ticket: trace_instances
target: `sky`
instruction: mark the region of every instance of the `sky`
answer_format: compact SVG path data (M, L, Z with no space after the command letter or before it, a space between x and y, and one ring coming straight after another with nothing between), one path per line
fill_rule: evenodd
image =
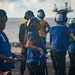
M8 17L12 17L10 18L14 17L18 18L19 16L20 18L24 17L25 12L29 10L32 10L34 12L35 16L37 15L37 11L40 9L43 9L45 11L45 15L47 15L44 17L49 18L55 17L56 12L51 11L54 9L54 4L56 4L58 9L64 8L65 6L65 2L68 2L69 5L68 6L71 4L72 5L72 9L75 10L74 6L75 8L75 1L73 0L0 0L0 9L4 9L7 13ZM75 17L75 11L71 12L73 13L68 13L68 17Z

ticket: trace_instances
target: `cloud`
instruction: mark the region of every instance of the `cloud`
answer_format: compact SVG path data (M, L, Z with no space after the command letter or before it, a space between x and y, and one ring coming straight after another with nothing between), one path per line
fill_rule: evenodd
M46 13L47 15L45 16L49 16L48 13L49 15L51 11L52 12L53 7L54 3L54 0L2 0L0 4L0 8L2 8L7 11L9 17L23 17L24 13L28 10L32 10L33 11L35 15L37 15L37 11L40 9L43 9ZM4 2L4 6L3 4ZM16 14L16 15L15 16L15 14Z
M47 0L39 0L39 2L47 2Z
M47 2L49 0L30 0L28 1L35 2Z
M75 0L71 0L71 2L75 2Z
M11 2L16 2L20 0L7 0Z
M20 0L18 0L0 0L2 2L16 2Z
M0 8L4 9L7 13L8 15L8 17L23 17L25 12L28 10L32 10L33 11L35 15L37 15L37 11L40 9L43 9L45 11L46 15L46 17L54 17L55 13L53 12L52 11L54 7L54 4L57 4L58 9L60 6L60 8L65 6L64 2L65 3L67 1L69 2L71 0L63 0L64 1L60 0L0 0ZM75 6L73 3L73 8Z

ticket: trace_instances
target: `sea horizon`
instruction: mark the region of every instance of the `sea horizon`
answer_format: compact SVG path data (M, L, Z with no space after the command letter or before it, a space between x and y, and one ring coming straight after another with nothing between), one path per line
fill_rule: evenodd
M18 36L19 32L19 30L20 24L25 20L22 18L8 18L8 20L6 24L6 27L4 31L9 39L9 42L19 42ZM45 19L49 24L50 26L54 24L53 18L45 18ZM47 42L49 42L49 33L47 36Z
M24 20L24 18L8 18L8 20L6 24L6 27L4 31L6 34L9 40L9 42L12 42L10 43L15 42L19 42L19 38L18 37L19 33L19 29L20 25ZM45 18L45 19L51 27L53 25L55 24L54 18ZM46 42L49 42L50 40L49 41L50 37L49 33L48 33L46 38Z

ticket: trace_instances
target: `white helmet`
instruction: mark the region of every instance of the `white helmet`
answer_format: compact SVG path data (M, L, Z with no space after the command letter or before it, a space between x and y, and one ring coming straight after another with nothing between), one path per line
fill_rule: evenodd
M56 15L55 18L55 22L59 23L66 22L67 22L67 14L66 10L62 9L63 10L59 10Z
M43 13L42 12L38 12L37 15L37 16L42 17L43 17Z
M38 10L37 16L42 19L45 17L45 13L43 9L39 9L41 10Z
M75 24L75 18L71 18L73 19L70 19L69 24Z
M74 28L75 26L75 18L73 18L69 20L69 27Z

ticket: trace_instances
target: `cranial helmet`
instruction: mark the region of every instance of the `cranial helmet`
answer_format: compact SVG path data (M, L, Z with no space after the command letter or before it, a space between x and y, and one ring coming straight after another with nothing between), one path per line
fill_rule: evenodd
M43 19L45 16L45 12L41 9L39 10L38 11L37 15L38 17Z
M7 21L7 17L6 12L2 9L0 9L0 17L4 17L5 16L6 17L6 21Z
M75 28L75 18L73 18L69 20L69 25L67 25L71 28Z
M36 22L37 23L41 22L37 19L39 18L34 17L36 18L31 18L28 22L27 24L29 32L30 31L34 31L36 26Z
M67 11L63 9L63 10L58 11L55 17L55 22L59 23L66 22L67 22Z
M34 17L35 18L32 18L28 21L27 26L35 25L33 24L36 23L40 22L38 18Z
M28 19L28 16L33 16L34 18L34 13L32 11L28 10L25 14L24 19Z

